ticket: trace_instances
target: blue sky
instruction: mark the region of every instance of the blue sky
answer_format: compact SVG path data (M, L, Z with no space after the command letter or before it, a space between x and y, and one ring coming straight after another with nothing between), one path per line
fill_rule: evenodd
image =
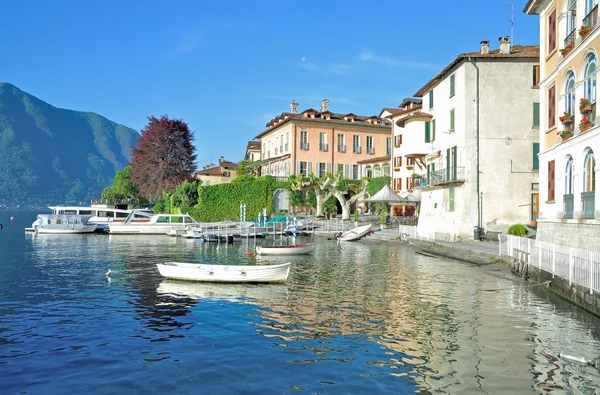
M191 1L119 0L85 1L5 0L0 3L0 47L3 53L0 63L0 81L9 82L57 107L96 112L114 121L139 130L146 125L148 116L165 114L186 121L195 134L199 168L223 156L231 162L243 159L247 142L264 130L265 123L283 111L289 111L292 99L300 104L299 109L318 108L322 99L330 99L329 108L333 112L377 115L383 107L397 107L404 97L409 97L461 53L477 51L481 40L491 40L491 49L498 49L498 37L510 34L510 0L407 1L301 1L249 0ZM539 18L521 13L527 0L514 0L514 44L535 45L539 40Z

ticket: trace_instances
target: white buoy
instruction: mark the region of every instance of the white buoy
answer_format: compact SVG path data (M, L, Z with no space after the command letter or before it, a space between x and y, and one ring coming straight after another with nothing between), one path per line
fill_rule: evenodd
M105 274L105 276L109 277L111 273L111 269L109 269Z

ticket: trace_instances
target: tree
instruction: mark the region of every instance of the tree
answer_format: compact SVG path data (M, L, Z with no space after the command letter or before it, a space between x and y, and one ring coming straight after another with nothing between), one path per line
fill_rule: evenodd
M329 191L339 200L342 210L342 220L350 220L350 208L353 203L360 198L366 195L369 182L368 179L356 180L352 180L345 178L341 172L339 172L333 176L328 175L321 181L320 186L323 190ZM352 191L355 193L349 198L345 197Z
M110 204L120 203L124 201L134 202L138 204L145 204L146 202L144 198L140 194L138 186L131 180L131 166L126 166L125 168L117 172L114 178L112 186L104 188L102 195L102 200Z
M169 119L165 114L158 119L150 115L148 125L141 131L141 135L137 141L137 147L132 147L131 174L131 180L138 185L141 195L153 200L160 199L164 190L173 191L178 184L190 179L196 168L195 162L196 158L195 148L192 144L193 133L189 129L187 124L182 119Z
M202 182L198 180L188 181L187 180L182 183L176 186L174 194L172 196L173 205L180 208L188 208L193 206L198 203L198 187Z
M308 175L300 174L298 176L294 176L290 177L291 189L294 190L313 190L316 198L316 210L315 217L324 217L324 203L333 195L332 192L324 190L320 184L320 180L312 173Z

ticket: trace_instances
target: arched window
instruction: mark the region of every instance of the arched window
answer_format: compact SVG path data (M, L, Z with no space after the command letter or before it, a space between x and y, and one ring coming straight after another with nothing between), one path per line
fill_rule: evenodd
M565 186L564 193L565 195L569 195L573 194L573 161L572 157L569 157L566 164L565 171Z
M373 167L374 177L380 177L381 175L380 170L380 166L378 165L374 165Z
M575 105L576 101L575 96L575 76L573 72L569 70L567 77L565 88L565 111L573 116L575 113Z
M593 105L596 101L596 66L597 62L596 55L592 53L587 57L586 62L584 77L584 94L585 96Z
M585 157L584 166L584 175L583 179L584 183L583 188L583 192L595 192L595 161L594 154L592 150L588 150Z
M365 173L367 178L373 178L373 171L370 165L367 165L365 169Z
M573 40L574 42L575 36L575 31L577 26L576 23L576 0L569 0L567 8L567 19L566 28L567 26L566 36L568 40ZM569 44L566 41L565 44Z
M382 165L382 176L389 176L390 174L390 164L388 163Z

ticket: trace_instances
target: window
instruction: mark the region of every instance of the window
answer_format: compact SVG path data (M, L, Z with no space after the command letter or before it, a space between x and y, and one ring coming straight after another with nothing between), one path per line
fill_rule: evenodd
M328 171L327 167L328 167L326 163L320 162L318 162L317 166L317 177L324 177Z
M556 99L555 92L555 86L552 86L548 91L548 128L553 128L556 124L556 115L555 117L556 106L555 97Z
M279 138L280 137L276 137L274 153L275 156L279 155L278 154Z
M361 153L360 140L360 136L358 135L353 135L353 153L357 153L359 154Z
M367 165L365 168L365 174L367 178L372 178L373 176L373 171L370 165Z
M301 131L300 142L300 149L303 150L307 150L309 149L308 136L308 131Z
M392 165L397 168L398 168L402 166L402 156L397 156L399 157L394 157L393 160L394 164Z
M433 90L430 90L429 93L429 108L432 109L434 105L434 101Z
M596 57L593 53L588 55L586 61L584 81L584 93L585 97L593 104L595 104L596 100Z
M572 157L569 157L566 164L565 171L565 185L564 194L567 195L573 194L574 190L573 184L574 178L573 165L573 161Z
M583 188L583 192L595 192L595 160L593 152L594 151L588 150L585 157L584 166L584 172L583 179L584 183Z
M547 187L548 201L554 201L555 199L555 161L553 160L548 162L548 182Z
M447 149L446 158L446 180L457 180L457 146L452 147Z
M290 137L290 133L289 131L286 135L285 150L287 152L289 152L289 143Z
M449 194L448 207L448 211L453 212L455 209L455 189L456 188L452 187L450 188L449 189Z
M345 176L344 167L346 165L340 164L336 164L336 170L334 171L337 173L335 174L340 173Z
M400 178L394 178L393 181L393 189L396 191L400 191L402 189L401 184L402 179Z
M555 10L549 15L548 20L548 53L550 53L556 49L556 10Z
M376 177L380 177L381 175L381 169L379 165L374 165L373 168L373 176Z
M374 145L373 136L367 136L366 139L366 146L367 154L371 154L371 155L375 153L374 150Z
M533 119L532 126L534 127L538 127L539 129L540 113L539 115L540 108L540 104L538 103L533 103Z
M338 152L342 152L342 153L346 152L345 141L345 135L343 134L338 134L337 147Z
M283 133L280 137L280 153L283 153L284 149L284 140Z
M453 97L455 94L455 76L454 74L450 76L450 97Z
M353 165L352 166L352 179L356 180L360 179L360 170L359 165L355 164Z
M391 155L392 151L392 139L391 137L387 137L386 140L386 155Z
M451 109L450 112L450 130L452 133L455 129L455 109Z
M327 137L327 133L325 132L321 132L319 136L319 150L322 151L326 151L328 150Z
M532 165L533 170L539 170L539 143L533 143L533 167Z
M565 111L573 116L575 113L575 76L573 72L569 71L567 75L567 79L565 87Z
M431 132L430 130L431 126L429 121L426 121L425 124L425 142L427 143L431 142Z
M566 28L566 32L565 47L572 43L573 45L575 40L576 34L576 0L569 0L567 7Z
M402 142L402 135L398 135L394 136L394 145L397 149L398 148L401 146Z
M390 167L389 163L385 163L381 165L381 175L384 176L389 176L390 174Z
M298 174L302 174L306 175L310 174L311 171L310 166L310 162L300 161L299 163L298 161L297 172Z
M540 66L538 65L534 65L533 68L533 87L537 87L539 85L540 79Z
M436 121L435 119L431 121L431 141L435 141L436 135Z

